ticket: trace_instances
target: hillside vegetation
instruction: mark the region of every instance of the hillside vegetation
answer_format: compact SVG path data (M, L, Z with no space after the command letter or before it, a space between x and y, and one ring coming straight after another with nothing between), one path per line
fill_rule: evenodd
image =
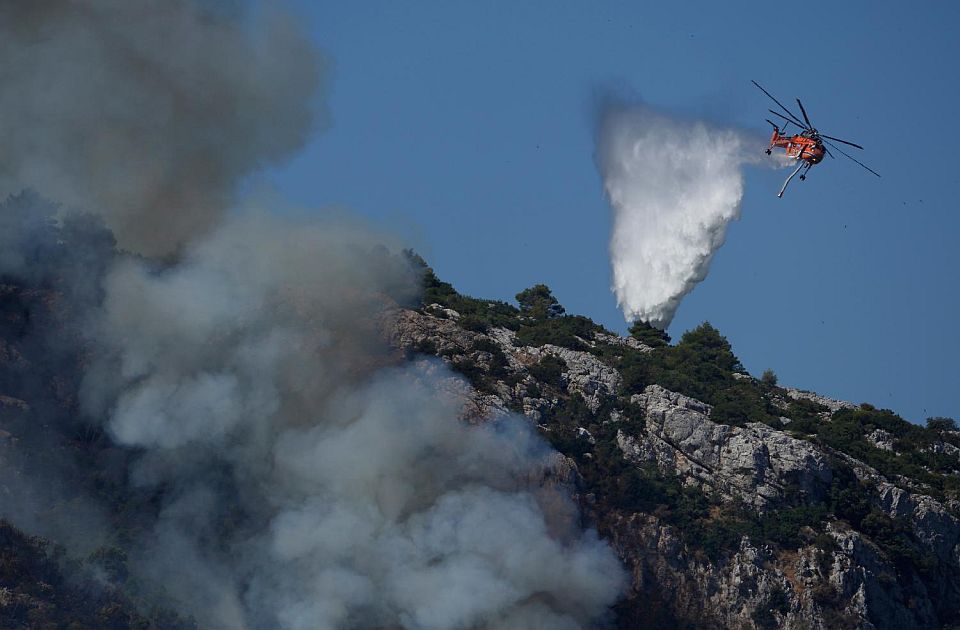
M518 292L514 304L460 295L411 251L405 255L423 275L423 295L418 309L389 306L383 335L403 351L396 361L431 357L474 385L468 420L488 422L510 412L524 417L571 464L576 481L569 489L578 500L586 522L613 546L633 575L633 586L615 610L620 627L854 628L950 627L960 623L960 433L951 418L930 418L923 427L868 404L849 404L781 386L771 370L757 378L747 374L722 332L706 322L675 340L638 321L623 338L583 316L570 315L542 283ZM100 506L111 533L79 555L0 521L0 626L15 628L186 628L194 624L176 615L162 585L143 581L129 571L128 558L161 509L164 487L143 488L129 483L138 452L115 446L109 436L81 416L78 399L85 366L83 304L101 300L99 279L117 253L111 234L89 216L58 225L52 207L37 213L37 200L15 196L2 205L0 219L32 226L21 238L4 241L5 264L19 272L0 278L0 460L6 505L29 506L33 516L54 524L85 503ZM50 480L50 488L39 491L24 480Z
M602 533L614 539L626 537L624 524L648 516L680 539L684 556L716 568L730 566L746 544L766 550L770 559L810 554L821 564L809 593L799 585L772 608L757 611L750 624L796 624L805 597L823 627L855 627L868 620L877 627L893 627L907 619L918 627L942 627L960 623L960 567L949 557L958 541L957 517L960 513L960 434L952 418L930 418L924 427L908 422L890 410L839 402L779 386L772 370L757 378L747 374L724 335L707 321L673 343L665 334L639 321L630 328L631 340L617 337L585 317L568 316L544 284L518 293L517 306L462 296L424 265L423 314L449 308L461 328L505 339L496 329L508 329L513 347L500 348L522 360L537 348L545 351L523 372L505 373L509 391L499 388L505 406L534 418L546 440L575 463L581 479L579 491ZM729 439L755 440L756 451L773 455L763 436L807 446L817 459L817 480L801 465L774 484L757 486L776 495L759 503L751 493L731 491L722 479L760 476L761 470L696 470L707 465L682 443L668 444L690 459L693 469L678 473L677 455L654 452L667 450L647 415L653 397L665 389L706 404L710 421L690 430L716 432L721 450ZM866 563L865 554L842 549L854 539L874 556L877 590L861 611L828 581L841 560ZM617 388L589 398L576 385L569 351L594 357L620 374ZM662 594L658 613L641 613L627 601L620 612L621 620L711 623L708 618L685 615L669 594ZM879 591L902 602L905 617L874 618L869 609L880 610ZM484 391L498 391L485 370L463 373ZM462 363L456 351L440 355L455 368ZM896 505L898 491L908 493L911 508ZM932 611L925 611L913 597L925 598ZM922 523L936 509L938 524ZM781 575L789 573L789 567L776 568Z

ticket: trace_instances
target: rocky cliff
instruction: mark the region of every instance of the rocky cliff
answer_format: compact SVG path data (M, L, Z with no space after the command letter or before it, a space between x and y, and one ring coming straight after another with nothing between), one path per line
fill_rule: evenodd
M748 376L720 333L706 323L673 344L661 333L638 323L627 338L611 333L584 317L567 315L542 285L520 294L519 306L462 296L424 267L423 303L407 309L386 301L376 326L391 349L383 364L415 361L436 366L437 382L458 393L465 422L486 423L509 414L521 417L558 451L528 483L540 487L537 500L567 509L563 496L574 496L586 526L595 528L621 558L632 580L614 612L618 627L791 628L939 628L960 625L960 433L951 419L933 419L926 428L914 425L889 412L776 385L775 379ZM36 287L0 285L0 498L7 507L28 502L45 520L17 524L30 532L57 537L58 510L95 497L116 534L111 541L81 540L84 555L67 558L44 540L28 537L1 522L0 618L11 627L55 626L62 619L121 627L191 628L193 621L175 616L176 605L127 578L124 550L138 528L160 510L162 490L127 485L135 454L116 447L102 429L92 428L77 418L77 391L88 359L68 340L79 338L83 319L70 316L67 284ZM31 485L32 470L70 481L50 490ZM71 523L67 533L79 538L79 523Z
M746 628L938 628L960 624L960 503L956 500L959 434L952 425L924 430L888 412L758 380L744 373L723 339L708 324L671 347L653 332L621 338L582 318L563 316L534 317L523 304L513 314L505 305L462 297L428 272L426 303L421 310L394 310L383 324L388 341L408 355L432 355L463 375L471 389L463 417L476 423L512 411L533 422L569 462L569 485L589 519L613 545L633 576L631 590L617 609L620 627L642 627L654 623L671 627ZM667 386L712 397L715 405Z

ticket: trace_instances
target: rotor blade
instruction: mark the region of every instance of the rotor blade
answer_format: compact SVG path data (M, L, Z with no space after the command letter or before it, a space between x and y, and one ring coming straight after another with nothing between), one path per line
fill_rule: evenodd
M761 86L755 81L751 80L753 84L757 87L772 100L779 106L788 114L793 118L792 122L793 122L802 128L806 128L793 113L784 106L775 98Z
M823 147L828 156L829 156L834 159L835 159L835 157L829 150L825 145L824 147Z
M843 155L847 157L858 164L878 177L882 177L875 171L874 171L858 160L846 153L841 149L837 146L833 144L828 141L824 141L838 151Z
M826 138L852 146L859 149L863 150L863 147L857 144L847 141L833 137L822 134L819 135L823 138Z
M803 125L797 122L790 119L783 115L778 113L773 110L767 110L771 113L783 119L789 123L796 125L803 129L804 127Z
M808 128L812 128L813 126L809 119L809 118L799 98L796 98L797 102L800 107L800 109Z
M768 119L765 119L768 123L772 125L775 129L779 130L779 126L772 121Z

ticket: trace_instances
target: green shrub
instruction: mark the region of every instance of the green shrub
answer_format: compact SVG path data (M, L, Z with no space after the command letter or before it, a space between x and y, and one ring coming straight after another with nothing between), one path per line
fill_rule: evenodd
M798 437L804 437L816 433L821 422L819 414L828 411L826 407L812 401L801 399L788 399L788 408L784 411L780 411L784 416L791 419L791 423L786 427L788 431Z
M479 332L484 332L491 326L515 329L519 327L519 310L503 301L483 300L459 294L452 285L439 279L434 272L421 257L411 250L405 250L404 253L409 263L416 273L420 274L422 290L421 305L426 306L435 303L458 312L461 316L459 326Z
M529 373L542 384L553 386L559 389L563 389L563 383L562 374L567 368L566 362L562 358L552 355L546 355L540 359L538 363L528 368Z
M491 325L491 320L488 318L470 314L470 315L462 316L458 321L458 325L465 330L480 333L487 333Z
M754 381L734 378L734 373L742 373L743 366L733 353L728 341L708 322L695 329L685 332L677 346L666 346L647 353L625 351L617 366L621 371L625 396L640 391L649 384L659 384L666 388L700 400L714 406L711 418L716 422L738 426L750 422L762 422L779 427L778 415L768 402L759 385Z
M537 284L518 293L516 299L520 306L520 313L524 316L537 320L546 319L563 315L566 311L559 303L547 286L543 284Z
M538 347L549 344L576 350L586 350L589 348L580 339L591 339L595 331L604 330L588 318L581 316L559 316L523 324L518 330L516 340L519 345Z
M751 618L758 627L764 630L774 630L780 627L776 612L783 616L789 612L790 601L786 592L776 585L763 601L759 603L757 607L751 615Z
M588 441L580 436L577 427L565 424L554 424L545 434L554 449L566 455L575 459L580 459L591 450L592 446Z
M581 396L576 395L561 396L556 404L547 413L543 419L543 424L564 424L576 427L588 427L593 420L593 414L588 407Z
M647 323L640 320L635 320L629 329L630 336L636 339L646 346L654 348L668 346L671 340L666 331L660 330Z
M741 426L749 422L761 422L779 428L781 425L778 416L772 412L768 403L754 383L747 381L737 381L725 389L716 393L713 399L714 406L710 418L715 422L736 426Z
M943 417L930 417L926 419L926 428L938 434L947 431L957 431L958 427L956 422L953 418Z
M418 353L431 355L435 355L438 353L438 349L434 341L428 338L425 338L415 343L413 346L414 351Z
M807 504L779 510L765 515L760 520L760 527L764 539L771 540L786 548L796 549L807 543L802 533L805 528L817 529L822 528L829 515L828 507L824 504Z
M708 322L695 329L685 332L677 346L662 347L650 353L625 353L621 366L626 392L633 393L652 383L657 383L667 388L712 404L717 402L717 393L733 386L737 382L733 377L734 371L742 371L742 365L733 354L729 344Z
M895 520L877 509L872 509L863 519L861 523L861 530L866 534L881 548L894 564L900 574L909 574L915 570L926 572L936 566L936 560L931 551L917 544L912 537L909 524L901 520Z
M937 438L935 432L906 421L889 410L878 410L872 406L862 407L858 409L842 409L833 414L831 422L818 424L815 428L815 440L862 461L888 477L904 476L928 486L928 491L935 496L941 497L948 486L948 480L957 466L955 460L944 454L927 452ZM896 453L875 447L866 437L877 429L882 429L893 436Z
M485 375L485 371L472 359L464 356L457 361L452 362L449 364L452 369L462 375L475 386L479 388L482 379Z
M488 352L491 356L488 373L491 378L498 379L507 379L510 375L508 358L499 345L489 339L485 339L481 338L473 341L472 351Z

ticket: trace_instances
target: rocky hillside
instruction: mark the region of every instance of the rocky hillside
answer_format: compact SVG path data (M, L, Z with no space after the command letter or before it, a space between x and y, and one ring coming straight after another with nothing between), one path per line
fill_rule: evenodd
M568 315L542 284L519 293L516 305L462 296L411 253L424 278L421 306L407 309L386 301L378 328L395 352L387 362L441 362L460 375L443 381L464 394L463 418L470 423L491 422L508 413L524 417L560 452L541 484L574 495L586 522L613 546L632 576L630 590L615 608L615 624L625 628L940 628L960 625L960 433L952 419L934 418L924 428L866 404L856 405L777 385L774 374L748 376L721 333L706 323L675 342L644 324L634 324L627 338L613 334L584 317ZM54 231L41 222L31 243L48 243L23 253L24 270L42 258L45 273L0 279L0 504L7 513L34 515L12 525L0 521L0 624L4 627L194 627L193 621L177 616L161 586L141 582L128 572L127 552L161 510L164 488L128 484L137 452L117 447L103 431L81 420L77 394L88 360L81 340L86 322L72 306L99 300L96 278L114 251L113 238L94 223L78 221ZM100 506L88 518L112 533L107 540L87 536L79 506ZM71 543L71 555L35 534Z
M464 376L473 387L463 417L484 422L508 412L524 414L577 470L571 487L591 523L612 543L633 575L631 592L617 609L620 627L797 628L940 628L960 625L960 433L951 419L933 418L925 429L868 404L856 405L777 385L771 372L759 380L745 373L725 339L709 323L685 334L675 346L660 332L638 323L624 339L583 318L567 315L544 285L517 294L519 307L462 296L426 268L423 308L394 311L384 326L391 343L411 356L433 355Z

